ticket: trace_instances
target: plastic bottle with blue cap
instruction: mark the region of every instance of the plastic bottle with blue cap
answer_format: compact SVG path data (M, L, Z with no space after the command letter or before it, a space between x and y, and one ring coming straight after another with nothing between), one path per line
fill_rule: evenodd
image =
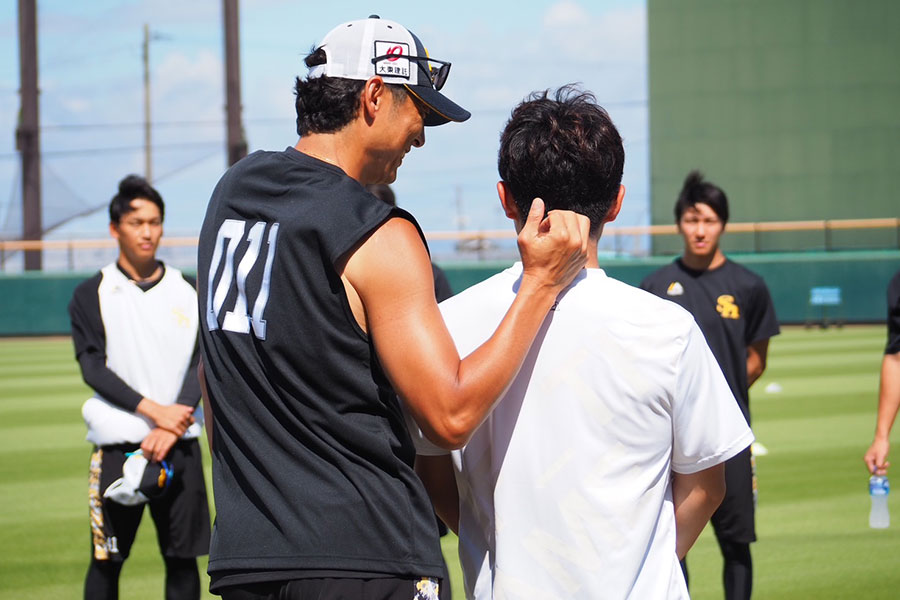
M869 519L869 527L875 529L883 529L888 527L890 523L888 500L890 488L888 479L886 475L881 475L873 474L869 480L869 492L871 501L871 505Z

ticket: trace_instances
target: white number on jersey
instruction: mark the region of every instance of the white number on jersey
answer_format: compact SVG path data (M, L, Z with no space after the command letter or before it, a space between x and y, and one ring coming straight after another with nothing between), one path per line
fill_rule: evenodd
M251 328L258 339L266 340L266 321L262 318L268 300L272 266L279 225L277 222L270 225L268 233L266 257L259 292L253 305L252 317L248 312L246 288L247 277L258 262L261 247L267 224L263 222L256 222L250 229L246 237L249 244L236 270L234 264L235 252L244 235L246 222L241 220L228 219L223 222L218 231L213 255L209 268L207 299L207 326L210 331L218 329L218 317L235 278L238 293L233 309L226 312L222 326L223 330L241 333L249 333ZM214 291L213 284L214 276L223 260L225 264L221 277ZM227 249L225 244L227 238Z

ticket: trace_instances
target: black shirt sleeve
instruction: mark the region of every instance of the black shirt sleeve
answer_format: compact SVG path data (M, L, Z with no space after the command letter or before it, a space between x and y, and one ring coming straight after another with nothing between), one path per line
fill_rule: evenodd
M437 302L441 302L453 296L454 294L444 271L439 267L433 263L432 264L433 277L434 281L435 295Z
M884 354L892 354L900 352L900 270L894 276L889 284L887 294L887 299L888 313L887 317L888 333L888 339Z
M68 307L71 323L71 329L76 358L79 363L85 383L106 400L128 411L135 412L143 396L129 386L117 375L106 366L105 331L100 311L98 288L103 274L98 272L95 276L85 281L76 288Z
M771 296L767 287L762 279L758 278L754 284L751 295L752 299L748 307L747 324L745 332L745 342L748 346L752 344L772 337L780 333L780 330Z

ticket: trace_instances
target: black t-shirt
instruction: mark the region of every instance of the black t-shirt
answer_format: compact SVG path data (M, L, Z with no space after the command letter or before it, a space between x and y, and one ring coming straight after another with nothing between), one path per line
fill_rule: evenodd
M289 148L282 152L255 152L234 165L222 178L212 195L200 236L198 266L201 341L213 411L213 478L217 515L210 552L209 569L214 587L280 578L342 574L349 577L378 575L440 576L442 561L432 506L413 468L415 453L398 401L376 357L372 343L353 316L335 263L390 216L415 220L407 213L379 201L340 169Z
M654 272L642 281L640 287L658 296L678 303L693 315L713 352L748 423L750 419L746 363L748 345L778 335L779 328L770 294L763 280L751 271L729 260L719 267L711 270L696 271L685 266L680 259Z
M900 271L898 271L890 281L887 292L887 299L888 313L887 317L888 331L888 339L884 354L892 354L900 352Z

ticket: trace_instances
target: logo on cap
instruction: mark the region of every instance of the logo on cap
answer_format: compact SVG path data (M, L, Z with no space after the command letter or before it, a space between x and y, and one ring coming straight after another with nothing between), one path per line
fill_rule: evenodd
M378 57L384 56L389 57L376 61L375 68L376 75L390 77L400 77L406 79L410 79L410 62L408 58L409 54L409 45L403 42L375 41L375 56Z

